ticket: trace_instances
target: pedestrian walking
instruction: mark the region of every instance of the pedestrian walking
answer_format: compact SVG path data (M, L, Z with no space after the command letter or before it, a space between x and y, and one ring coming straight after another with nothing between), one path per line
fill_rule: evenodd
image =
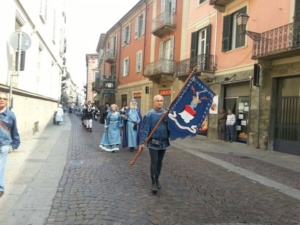
M224 109L221 109L218 116L218 136L219 140L225 141L226 139L226 117Z
M121 115L124 120L123 130L122 143L123 147L129 147L129 151L133 152L135 147L139 146L139 137L140 127L142 120L142 116L138 107L136 99L132 99L130 103L130 107L126 109L125 114Z
M56 111L55 117L56 125L60 125L61 123L62 121L63 123L63 117L64 113L62 107L62 106L60 103Z
M84 113L85 125L88 132L92 132L92 127L93 117L93 113L94 111L90 101L88 101L88 103L84 110Z
M105 122L105 131L103 134L99 147L105 151L114 152L118 152L119 150L119 146L121 143L121 129L123 125L123 121L120 114L117 110L117 106L116 104L112 104L108 112Z
M229 108L228 113L226 121L227 140L227 141L231 142L235 141L235 136L234 131L235 131L234 127L236 122L236 116L233 114L231 108L230 110Z
M5 168L8 154L10 146L12 146L13 151L14 150L18 148L20 144L20 139L18 131L17 126L16 118L14 113L8 109L7 105L8 97L6 93L0 92L0 197L2 197L4 193L5 187L4 181L5 179Z
M147 145L149 149L150 156L151 160L150 166L150 170L152 185L152 192L155 193L161 188L159 181L159 177L161 172L163 159L165 154L166 148L170 145L169 138L169 133L168 128L167 121L168 120L164 119L153 133ZM165 111L164 107L163 109L164 100L163 96L159 95L155 95L153 101L153 109L147 112L143 119L142 124L140 136L140 144L139 148L142 149L145 147L144 144L147 138L160 119L163 115Z

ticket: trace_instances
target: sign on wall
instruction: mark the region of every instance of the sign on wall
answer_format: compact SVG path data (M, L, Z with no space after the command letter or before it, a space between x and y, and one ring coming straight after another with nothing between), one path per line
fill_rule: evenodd
M216 95L213 97L213 101L209 111L209 114L218 114L218 95Z
M115 89L115 81L105 80L103 82L103 88L106 89Z

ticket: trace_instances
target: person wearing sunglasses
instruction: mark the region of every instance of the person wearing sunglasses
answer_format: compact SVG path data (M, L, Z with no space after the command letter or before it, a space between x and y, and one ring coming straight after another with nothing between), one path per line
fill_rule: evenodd
M20 144L20 137L18 132L15 114L7 108L8 97L7 93L1 92L0 93L0 197L2 197L4 193L4 183L5 169L8 153L11 145L14 150L18 148Z

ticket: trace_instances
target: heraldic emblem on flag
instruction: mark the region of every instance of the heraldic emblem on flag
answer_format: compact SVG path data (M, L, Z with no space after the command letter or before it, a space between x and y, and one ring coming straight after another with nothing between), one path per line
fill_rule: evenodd
M208 113L213 100L214 94L194 73L190 78L186 85L182 90L181 94L174 100L169 110L168 116L167 116L170 133L170 139L174 140L177 138L184 138L188 136L195 136L201 126L203 121Z

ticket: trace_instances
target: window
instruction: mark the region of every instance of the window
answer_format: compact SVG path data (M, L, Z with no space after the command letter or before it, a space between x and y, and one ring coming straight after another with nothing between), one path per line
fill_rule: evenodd
M111 65L110 70L110 74L111 76L115 76L116 74L116 65Z
M123 46L130 43L130 36L131 26L130 24L126 26L127 27L122 28L122 46Z
M159 54L159 59L166 59L173 60L174 44L174 36L171 37L171 38L167 40L160 43Z
M117 52L117 35L113 37L112 36L110 45L111 47L112 53L114 58L116 58ZM109 43L108 46L109 48Z
M161 13L168 12L172 12L173 15L176 11L176 0L161 0Z
M199 4L201 4L205 2L207 0L199 0Z
M56 18L57 20L56 15L56 11L54 8L53 15L53 33L52 40L55 45L56 37L56 31L57 33L56 28Z
M142 70L142 50L140 51L138 51L136 55L136 72L141 72Z
M100 76L99 75L99 71L95 71L94 76L94 82L99 82Z
M197 65L199 69L204 70L209 67L210 53L211 25L208 25L208 26L201 29L197 31L192 33L191 40L191 46L190 63L190 67L193 68Z
M40 0L40 10L39 14L40 18L44 24L45 22L46 24L47 16L47 0Z
M122 71L122 77L128 76L129 74L129 58L125 58L123 61L122 68L123 66Z
M137 17L136 16L135 27L135 37L136 39L142 36L143 34L144 36L145 30L145 12L142 13L142 14Z
M237 14L241 12L246 12L246 7L244 7L244 8L224 17L223 27L223 31L222 50L223 52L238 48L245 45L245 34L242 33L242 28L241 26L237 26L236 19Z

